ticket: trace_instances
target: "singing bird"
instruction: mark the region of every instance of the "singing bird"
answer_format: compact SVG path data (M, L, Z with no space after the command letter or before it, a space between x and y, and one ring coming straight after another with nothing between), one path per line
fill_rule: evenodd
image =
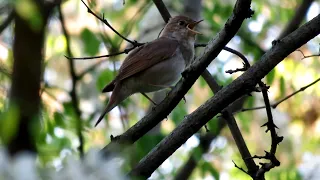
M119 70L119 72L115 79L105 86L102 92L108 92L112 91L112 94L106 107L96 123L95 126L102 120L105 115L121 102L134 93L140 93L147 97L145 93L157 91L166 88L171 87L179 80L184 69L191 63L194 58L194 50L195 36L200 33L194 30L195 26L203 20L195 21L190 18L183 16L176 16L171 18L164 28L159 38L154 40L139 47L132 51L125 59Z

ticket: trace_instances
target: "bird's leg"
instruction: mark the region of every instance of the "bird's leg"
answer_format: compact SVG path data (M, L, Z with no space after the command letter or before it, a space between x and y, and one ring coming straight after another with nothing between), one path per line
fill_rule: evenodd
M140 93L145 97L156 106L158 104L156 103L149 97L143 92Z

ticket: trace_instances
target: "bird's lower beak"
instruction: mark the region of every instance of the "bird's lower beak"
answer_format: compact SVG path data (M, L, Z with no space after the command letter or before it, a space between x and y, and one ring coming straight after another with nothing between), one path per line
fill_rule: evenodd
M195 34L202 34L199 32L194 30L194 27L198 24L204 20L199 20L199 21L192 23L188 24L187 26L188 30L189 30Z

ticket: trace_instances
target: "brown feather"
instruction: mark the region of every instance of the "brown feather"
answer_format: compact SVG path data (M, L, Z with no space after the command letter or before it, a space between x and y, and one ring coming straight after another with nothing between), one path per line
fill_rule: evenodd
M115 86L115 84L125 79L145 70L154 65L173 56L177 49L179 44L177 40L161 37L151 42L139 47L129 54L124 61L120 68L119 73L114 80L104 87L103 92L109 92L113 90Z
M145 45L135 53L131 55L131 54L127 57L120 68L120 71L116 79L117 80L122 80L138 73L149 68L150 67L160 62L173 56L178 46L178 41L172 40L174 39L164 38L159 38Z
M107 85L103 88L102 92L104 93L105 92L109 92L113 91L113 90L115 86L115 80L112 81Z

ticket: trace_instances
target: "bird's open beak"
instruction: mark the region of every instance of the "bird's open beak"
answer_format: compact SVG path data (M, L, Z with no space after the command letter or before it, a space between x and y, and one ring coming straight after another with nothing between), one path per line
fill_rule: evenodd
M187 26L187 29L194 33L195 34L202 34L199 32L194 30L194 27L198 24L204 20L200 20L193 23L189 23Z

